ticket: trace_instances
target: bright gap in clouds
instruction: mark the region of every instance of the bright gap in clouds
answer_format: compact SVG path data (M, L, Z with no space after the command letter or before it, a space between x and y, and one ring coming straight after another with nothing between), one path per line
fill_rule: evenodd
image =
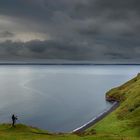
M47 34L36 33L29 32L25 33L20 33L16 34L16 36L12 38L13 41L17 41L26 42L34 40L41 40L39 41L49 40L49 36L45 35Z
M39 40L41 41L50 40L50 36L46 33L41 33L36 31L32 31L32 29L36 27L33 27L34 25L32 27L32 23L31 22L27 22L25 25L25 23L21 24L22 20L20 23L18 18L13 18L9 16L5 17L6 16L0 16L0 42L4 42L8 40L10 40L14 42L28 42L34 40ZM31 29L29 29L31 27L33 28Z

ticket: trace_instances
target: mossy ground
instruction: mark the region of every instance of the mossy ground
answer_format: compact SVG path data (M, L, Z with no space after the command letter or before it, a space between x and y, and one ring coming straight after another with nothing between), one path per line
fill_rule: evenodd
M120 101L120 107L95 125L84 132L76 135L77 134L53 134L46 131L31 127L20 124L16 125L15 129L9 124L1 124L0 127L0 140L140 140L140 75L138 75L138 76L119 87L115 88L111 90L107 93L107 98L114 99Z

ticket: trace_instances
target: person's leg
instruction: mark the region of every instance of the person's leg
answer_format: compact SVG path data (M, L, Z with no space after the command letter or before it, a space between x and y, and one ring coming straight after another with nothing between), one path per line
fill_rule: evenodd
M15 120L14 119L12 125L14 128L15 124Z

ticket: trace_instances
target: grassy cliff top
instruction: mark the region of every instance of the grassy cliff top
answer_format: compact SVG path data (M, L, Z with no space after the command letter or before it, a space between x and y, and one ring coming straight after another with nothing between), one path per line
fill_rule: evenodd
M120 105L118 109L113 112L101 121L91 128L87 130L96 129L94 130L98 133L102 133L119 136L124 136L129 138L127 139L140 139L140 75L139 73L136 77L122 85L118 87L112 89L106 93L106 96L107 100L112 101L116 100L120 102Z
M0 127L0 140L140 140L140 75L139 73L136 77L124 84L116 88L110 90L106 95L107 100L111 101L116 100L120 102L120 106L117 109L95 125L87 130L83 133L78 135L72 134L53 134L49 133L46 131L31 127L20 124L16 125L16 127L12 128L10 124L1 124Z

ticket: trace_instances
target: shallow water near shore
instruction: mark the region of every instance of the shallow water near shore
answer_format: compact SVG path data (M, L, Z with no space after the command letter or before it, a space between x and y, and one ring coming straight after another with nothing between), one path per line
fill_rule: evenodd
M73 130L83 125L87 122L91 120L106 109L111 107L111 104L105 101L105 94L108 90L112 88L120 85L137 75L140 69L140 65L97 65L71 66L59 66L41 65L43 66L35 65L36 66L28 65L18 65L0 65L0 123L6 122L6 123L11 121L10 118L11 114L15 114L19 117L18 123L23 123L44 129L46 129L52 132L68 132Z

